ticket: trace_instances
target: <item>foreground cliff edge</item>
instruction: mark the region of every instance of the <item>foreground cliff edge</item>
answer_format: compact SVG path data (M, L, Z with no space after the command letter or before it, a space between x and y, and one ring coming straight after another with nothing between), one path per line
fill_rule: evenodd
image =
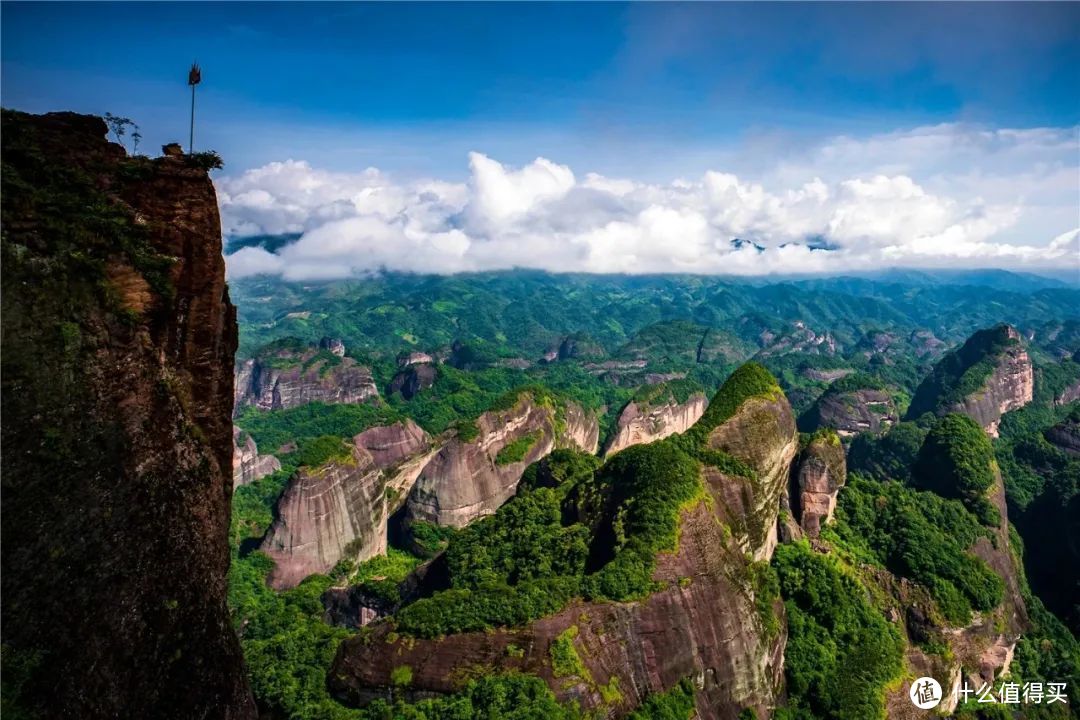
M217 201L208 175L188 158L129 158L121 147L106 141L106 126L100 118L64 113L35 116L3 111L3 419L2 628L5 717L255 718L255 707L226 605L232 445L233 357L237 341L236 316L225 285Z

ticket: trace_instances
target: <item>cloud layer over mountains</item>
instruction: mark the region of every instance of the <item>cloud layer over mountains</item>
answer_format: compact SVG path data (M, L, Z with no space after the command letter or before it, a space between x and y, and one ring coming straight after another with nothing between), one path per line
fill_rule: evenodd
M372 168L356 173L331 173L292 159L217 180L225 235L303 233L298 241L274 252L248 247L228 257L231 278L269 272L291 280L339 278L380 269L440 273L525 267L559 271L647 273L676 272L743 275L864 270L893 266L932 267L1080 268L1077 129L988 130L957 125L944 125L859 139L836 138L766 164L732 160L739 172L709 171L700 176L660 184L575 172L568 166L541 157L522 167L509 167L481 153L471 153L466 182L431 180L400 182Z

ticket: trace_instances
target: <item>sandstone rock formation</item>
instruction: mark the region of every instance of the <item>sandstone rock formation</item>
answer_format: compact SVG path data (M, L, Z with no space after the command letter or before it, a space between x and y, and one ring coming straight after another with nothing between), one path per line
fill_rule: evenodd
M251 405L264 410L290 408L312 402L335 403L357 403L378 397L378 391L369 369L356 363L355 359L339 355L331 346L324 349L287 347L273 350L241 364L236 372L236 409Z
M806 536L817 537L820 533L820 527L830 521L836 507L837 495L846 480L846 463L844 449L837 434L831 431L816 434L800 453L793 467L793 487L797 489L797 493L793 493L794 499L792 510Z
M976 421L992 437L997 437L997 428L1004 413L1024 406L1033 399L1034 375L1031 360L1022 344L1020 335L1016 329L1006 324L975 333L958 349L947 355L936 365L933 372L919 386L909 408L908 419L914 419L926 411L942 415L952 412L964 413Z
M530 393L522 393L510 409L485 412L475 422L476 438L453 437L423 469L410 494L407 505L409 519L461 527L478 518L491 514L515 493L518 481L526 468L558 447L574 447L586 451L595 450L599 431L596 418L571 402L561 411L549 402L537 402ZM516 441L529 444L520 459L502 460L499 452Z
M768 630L757 608L747 552L768 558L769 531L751 533L750 527L771 523L774 539L778 498L786 484L797 445L794 421L789 406L777 387L776 392L744 399L729 418L703 433L712 449L729 448L744 464L706 467L702 477L707 497L681 510L678 550L657 556L653 578L662 588L637 602L576 602L557 613L518 628L462 633L431 639L398 636L391 623L374 622L365 636L343 641L328 677L332 693L347 703L362 705L388 694L395 668L409 666L412 683L398 692L415 699L457 691L468 676L454 670L471 666L535 674L547 683L562 702L572 700L601 717L623 717L649 694L669 689L685 677L695 682L696 717L702 720L734 720L741 710L753 707L760 717L767 717L781 695L785 630ZM559 638L570 638L584 668L583 674L556 677L550 651ZM354 603L344 595L335 601L350 616L356 612ZM736 471L756 475L756 479L738 478ZM618 687L619 693L602 693L601 687ZM774 602L772 612L783 612L780 602Z
M256 711L226 604L231 487L233 361L238 329L225 282L217 199L207 171L189 167L182 158L128 158L120 146L106 142L106 124L99 118L62 112L35 116L3 111L3 365L2 484L4 715L59 718L174 717L256 718ZM26 670L9 696L10 663Z
M262 543L262 550L277 563L267 579L272 588L293 587L310 574L327 572L343 559L362 561L386 552L388 518L407 496L420 471L433 453L428 436L411 421L394 425L371 428L356 436L350 448L339 457L317 467L301 467L292 478L278 502L276 516Z
M234 425L233 430L233 456L232 463L234 488L257 480L281 469L281 464L274 455L260 455L253 438Z
M737 413L709 432L706 442L707 448L725 452L747 465L753 472L753 478L707 466L704 473L711 486L719 489L719 495L742 551L750 554L756 560L770 560L778 540L778 517L782 497L788 484L791 465L798 449L798 438L791 406L778 388L774 397L755 396L743 402Z
M849 388L841 384L840 388L829 388L818 398L810 409L800 417L800 428L810 433L820 428L832 428L842 437L851 437L862 432L877 434L883 433L898 420L897 410L890 394L886 390L870 388Z
M623 409L617 421L616 430L605 445L604 456L608 457L630 446L660 440L673 434L685 432L701 417L707 406L705 395L695 394L681 404L671 397L656 405L640 405L635 402L628 403Z
M420 362L409 363L393 377L387 390L388 394L400 393L404 399L409 400L423 390L433 385L437 376L437 370L432 364Z

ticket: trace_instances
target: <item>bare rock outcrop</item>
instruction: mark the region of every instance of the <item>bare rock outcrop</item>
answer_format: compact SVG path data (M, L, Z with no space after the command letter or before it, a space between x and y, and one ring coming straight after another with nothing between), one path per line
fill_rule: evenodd
M416 361L409 363L401 370L396 373L392 379L387 390L388 394L400 393L404 399L409 400L423 390L432 386L436 380L437 372L435 366L429 363Z
M755 396L743 402L736 413L709 433L706 444L709 449L725 452L748 466L752 476L710 467L705 468L706 477L723 491L721 497L743 551L751 554L755 560L770 560L778 540L778 518L782 498L788 485L791 464L798 450L798 438L791 406L778 387L773 396Z
M976 333L959 348L943 358L915 392L908 413L908 419L915 419L926 411L942 415L952 412L960 412L972 418L992 437L997 437L997 428L1004 413L1022 407L1033 399L1034 373L1030 358L1022 343L1020 333L1010 325L999 325Z
M359 364L352 358L341 356L336 350L344 351L343 347L334 346L325 348L312 348L298 347L295 343L267 349L258 356L239 365L236 372L236 410L249 405L265 410L290 408L312 402L332 404L359 403L378 398L378 390L369 369Z
M844 449L837 434L831 431L817 433L800 453L793 467L793 487L798 489L792 508L802 530L809 537L818 537L821 526L830 521L836 508L837 494L846 481L846 463Z
M433 639L399 636L392 623L374 622L364 636L343 641L328 676L331 692L346 703L361 705L386 696L396 667L409 666L412 683L398 692L416 698L456 692L467 679L461 666L533 673L548 684L561 702L572 701L600 717L623 717L652 693L666 691L686 677L695 684L696 717L706 720L734 720L745 708L753 708L761 718L769 715L782 694L785 635L782 621L770 629L760 609L749 565L749 526L771 522L775 532L777 499L786 483L797 445L793 416L778 387L737 400L731 414L695 435L679 439L683 446L707 441L718 467L706 465L702 474L704 497L679 511L679 544L674 552L658 554L652 578L660 589L635 602L576 601L558 612L520 627L453 634ZM581 662L582 671L570 676L555 673L552 647L570 642ZM768 501L756 502L767 496L773 500L769 518L759 517ZM765 558L767 539L759 538L755 554ZM351 623L355 606L342 597ZM783 614L781 602L770 602L772 613ZM726 447L737 459L721 453Z
M217 199L207 172L174 158L134 158L106 140L107 127L100 118L64 112L36 116L3 110L2 299L3 319L2 426L2 630L5 717L80 718L256 718L256 709L226 603L231 494L233 366L238 331L225 280Z
M821 428L832 428L842 437L848 438L863 432L878 434L885 432L898 420L898 415L892 396L885 389L851 387L846 377L835 386L827 389L808 411L799 417L800 428L810 433Z
M362 561L386 552L388 517L403 502L424 465L434 452L426 434L411 421L372 428L356 436L350 448L343 447L342 455L316 467L302 467L293 476L278 502L276 516L260 548L276 562L267 580L273 588L293 587L310 574L327 572L343 559Z
M278 459L272 455L260 455L254 439L235 425L233 431L233 458L232 463L234 488L251 483L281 469L281 465Z
M624 407L619 416L615 431L606 444L603 456L608 457L630 446L656 441L677 433L685 432L701 417L709 403L703 394L695 394L681 404L671 397L658 404L640 404L632 401Z
M573 403L567 403L565 409L557 408L553 402L538 402L531 393L523 392L509 409L484 412L475 422L475 437L455 437L448 442L423 469L412 490L407 503L409 519L461 527L478 518L491 514L516 492L517 484L526 468L558 447L575 447L584 451L595 450L599 430L595 418ZM515 443L518 452L512 452L507 448Z

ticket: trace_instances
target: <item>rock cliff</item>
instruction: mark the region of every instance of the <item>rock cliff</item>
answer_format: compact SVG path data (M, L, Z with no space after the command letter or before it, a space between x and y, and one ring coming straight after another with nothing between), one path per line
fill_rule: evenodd
M408 519L433 522L442 525L461 527L478 518L494 513L516 490L517 484L526 468L558 447L574 447L586 451L595 450L599 431L596 419L572 402L560 409L551 401L539 402L531 393L523 392L509 409L484 412L475 422L475 437L459 436L450 440L423 469L407 501Z
M433 385L437 376L437 370L431 363L419 362L409 363L393 377L387 391L389 395L400 393L403 398L407 400L411 399L421 391Z
M232 463L234 488L257 480L281 469L281 465L278 459L272 455L260 455L254 439L235 425L233 431L233 456Z
M837 434L830 430L816 434L800 453L793 467L793 497L792 510L803 532L809 537L818 537L821 526L831 520L836 507L837 495L846 480L846 463L844 449Z
M606 444L603 455L607 457L633 445L656 441L677 433L685 432L702 416L708 403L704 395L695 394L681 404L671 397L658 404L640 404L632 401L624 407L618 418L615 431Z
M575 601L560 611L520 627L454 634L434 639L399 636L392 621L373 622L365 634L342 642L329 676L331 691L346 703L363 705L390 692L394 670L407 665L412 677L404 696L417 698L454 692L469 678L460 668L482 668L525 672L542 678L562 701L573 700L598 717L622 718L649 694L669 689L685 677L695 683L696 717L706 720L734 720L745 708L753 708L760 717L768 717L782 695L784 635L780 601L759 597L748 553L767 558L777 522L777 501L788 478L797 443L792 411L773 380L765 391L727 398L718 418L712 417L693 434L664 441L690 450L703 442L702 497L679 510L677 549L657 555L652 578L660 588L636 602ZM554 668L553 650L569 643L580 662L580 669L570 676ZM661 444L639 449L646 455ZM750 529L772 524L773 531ZM722 453L728 447L735 457Z
M756 560L770 560L778 540L778 517L782 498L788 485L791 465L798 449L798 437L791 407L778 387L773 394L753 396L742 403L736 413L708 433L706 448L724 452L745 464L752 472L746 473L710 467L705 468L706 477L721 490L719 497L742 549Z
M885 432L899 417L891 395L883 389L850 387L845 378L825 391L809 410L799 417L799 428L811 433L821 428L832 428L842 437L851 437L862 432L877 434Z
M106 125L100 118L64 113L36 116L3 111L3 363L2 488L4 712L53 717L104 718L129 717L254 718L256 713L225 601L231 494L233 356L237 341L235 314L225 283L218 209L214 188L205 170L189 165L188 158L128 158L122 147L106 142Z
M959 348L943 358L918 388L908 410L908 419L914 419L927 411L942 415L952 412L961 412L972 418L992 437L997 437L997 428L1003 413L1022 407L1033 399L1034 374L1030 357L1024 348L1017 330L1009 325L999 325L976 333Z
M378 397L378 390L369 369L356 363L354 359L342 356L344 349L339 342L332 349L328 340L326 348L304 348L292 343L280 347L275 345L241 364L236 370L236 409L251 405L264 410L289 408L312 402L335 403L357 403Z
M355 436L350 447L343 443L342 454L315 468L302 467L292 477L278 502L274 520L260 548L276 562L268 580L270 586L281 589L294 586L310 574L327 572L343 559L362 561L387 551L387 519L407 496L420 471L433 454L430 441L426 434L411 421L371 428Z

